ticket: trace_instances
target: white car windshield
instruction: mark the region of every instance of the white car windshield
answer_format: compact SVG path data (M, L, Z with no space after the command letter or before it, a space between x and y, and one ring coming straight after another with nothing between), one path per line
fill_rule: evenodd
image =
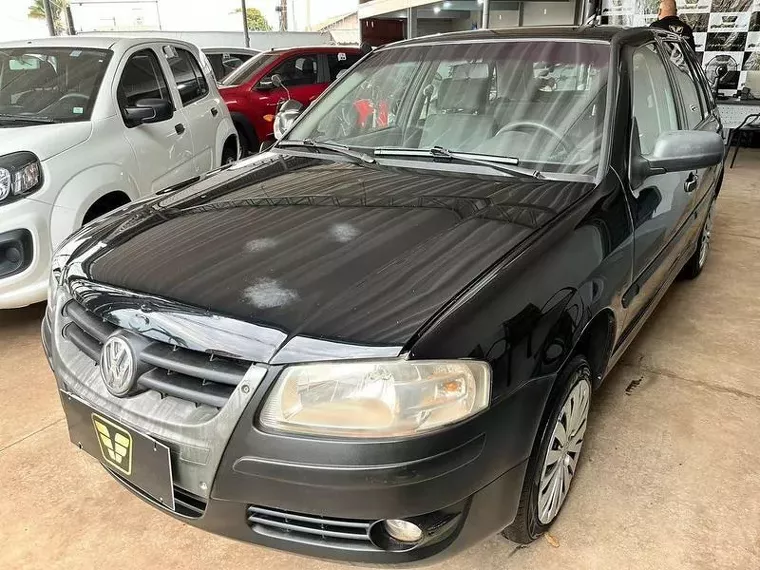
M18 126L22 124L65 122L89 120L100 85L112 52L105 50L70 48L0 48L0 126Z
M598 166L605 118L610 47L602 43L546 40L530 41L521 40L479 43L443 43L393 48L379 51L356 67L308 111L289 133L287 140L339 143L371 154L379 148L385 152L434 149L439 147L449 152L511 160L514 164L549 171L592 175Z

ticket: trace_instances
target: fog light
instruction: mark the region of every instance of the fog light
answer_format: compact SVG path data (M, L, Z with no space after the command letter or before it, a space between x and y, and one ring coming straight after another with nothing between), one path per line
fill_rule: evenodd
M401 542L417 542L422 538L423 534L422 529L413 523L403 520L391 519L383 522L383 526L386 532L393 538Z

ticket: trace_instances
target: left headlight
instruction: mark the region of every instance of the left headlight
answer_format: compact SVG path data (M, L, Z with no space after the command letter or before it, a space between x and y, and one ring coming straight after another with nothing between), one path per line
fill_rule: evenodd
M262 410L259 420L262 427L293 433L358 438L391 438L415 435L461 421L478 413L489 405L491 392L491 369L487 363L467 360L433 361L395 361L299 365L284 369Z
M43 182L42 168L37 156L30 152L17 152L0 157L0 203L22 197L35 191L41 187Z

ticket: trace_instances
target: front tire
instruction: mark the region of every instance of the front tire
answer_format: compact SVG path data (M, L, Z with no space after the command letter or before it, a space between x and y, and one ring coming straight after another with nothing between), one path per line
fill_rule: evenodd
M565 501L575 474L585 434L592 391L591 370L587 360L581 355L577 355L565 366L557 379L556 387L549 401L550 411L541 428L528 464L516 519L501 532L508 539L521 544L528 544L546 532L558 515Z
M240 146L240 159L244 158L258 151L260 144L252 128L250 133L240 122L235 122L234 124L238 134L238 138Z

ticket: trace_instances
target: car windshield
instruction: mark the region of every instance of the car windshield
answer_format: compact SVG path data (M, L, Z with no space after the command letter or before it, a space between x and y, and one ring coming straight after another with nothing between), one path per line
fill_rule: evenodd
M598 167L604 122L610 47L602 43L542 40L475 43L436 44L391 48L377 52L355 68L302 117L287 136L288 140L329 141L388 156L400 149L422 151L440 146L447 151L497 159L542 170L578 174L593 174Z
M104 50L73 48L26 48L5 48L0 50L0 126L18 126L23 123L32 124L43 122L65 122L89 120L100 85L112 52Z
M231 86L244 84L251 80L252 77L278 59L280 56L277 54L263 52L254 56L220 81L220 85Z

